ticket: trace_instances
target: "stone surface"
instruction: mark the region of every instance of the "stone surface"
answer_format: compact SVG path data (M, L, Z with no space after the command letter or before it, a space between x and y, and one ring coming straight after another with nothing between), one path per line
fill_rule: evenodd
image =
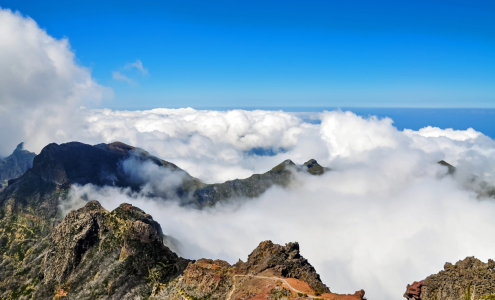
M424 283L424 281L421 281L417 282L412 283L414 284L407 285L406 291L404 295L405 298L413 300L413 299L416 300L421 299L421 289Z
M365 294L363 290L358 291L353 294L345 295L333 294L321 281L319 276L311 265L300 255L298 243L290 243L284 246L274 244L270 241L263 241L249 256L247 262L240 261L233 266L222 260L201 259L189 264L182 275L165 285L159 284L155 285L151 298L157 300L174 299L178 300L187 299L217 299L221 300L242 299L308 299L308 295L314 298L340 300L362 300Z
M403 297L409 299L434 300L444 299L455 300L478 299L495 299L495 263L492 259L485 263L473 257L469 257L454 264L446 263L443 270L436 274L427 277L425 280L408 285L407 290Z
M97 201L90 201L83 208L72 211L55 227L50 235L40 241L35 253L28 253L16 266L14 262L7 264L13 267L10 273L4 277L1 296L6 299L17 299L22 296L34 299L53 299L58 296L67 299L144 299L151 294L153 285L166 283L181 275L190 261L180 258L163 244L160 226L147 214L129 204L123 204L111 212L106 211Z
M300 255L299 247L299 243L289 243L284 246L274 244L270 241L264 241L250 254L246 263L237 265L240 269L247 273L259 274L268 269L272 270L274 274L282 277L299 279L307 283L315 292L322 293L327 293L331 290L322 283L320 277L314 268L305 258Z

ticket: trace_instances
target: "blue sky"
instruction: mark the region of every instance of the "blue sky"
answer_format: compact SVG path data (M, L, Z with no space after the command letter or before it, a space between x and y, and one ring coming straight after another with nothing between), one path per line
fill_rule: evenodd
M91 68L96 81L114 89L114 101L104 102L102 106L117 109L144 109L158 107L230 108L309 107L495 107L495 1L262 1L0 1L0 6L19 11L32 18L51 35L57 38L68 37L80 64ZM147 73L127 65L141 60ZM131 82L114 79L113 72L126 76Z

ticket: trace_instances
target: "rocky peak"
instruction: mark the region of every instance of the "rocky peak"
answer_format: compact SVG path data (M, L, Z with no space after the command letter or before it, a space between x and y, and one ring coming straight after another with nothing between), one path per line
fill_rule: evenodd
M17 178L25 173L28 169L32 167L34 158L37 154L24 150L24 143L20 143L16 148L11 155L3 159L0 159L0 188L3 180L5 181Z
M310 174L315 175L321 175L327 171L331 170L330 169L325 167L322 167L315 159L311 159L305 163L304 164L307 168L307 170Z
M456 170L456 168L450 164L443 160L442 160L437 163L448 168L448 174L454 174Z
M284 246L274 244L270 241L264 241L250 254L246 263L240 261L232 266L226 262L220 260L202 259L189 263L182 276L168 284L155 286L151 299L156 300L211 299L227 300L236 299L284 299L288 300L309 299L363 300L365 294L363 290L358 291L353 294L342 295L331 293L327 287L319 280L319 276L307 261L300 255L298 243L289 243Z
M330 292L330 289L322 283L319 275L314 268L305 258L300 255L299 246L298 242L289 243L284 246L272 243L271 241L264 241L249 255L247 261L242 268L248 273L258 274L269 269L277 275L289 278L294 278L299 279L307 283L315 292L322 293Z
M182 273L189 261L180 258L163 244L161 233L157 229L158 225L151 216L139 209L129 204L124 203L112 212L108 212L96 201L90 201L82 208L70 212L54 230L49 238L49 245L46 251L41 278L42 283L34 295L36 299L46 299L60 288L70 295L69 299L85 298L88 293L107 295L109 287L113 292L113 299L126 296L147 294L151 293L150 280L154 283L161 282L165 283Z
M104 143L96 145L96 147L101 147L99 148L105 149L111 151L115 151L120 152L126 154L130 151L136 149L135 147L134 147L118 141L108 144L104 144Z
M109 213L96 201L89 201L83 208L69 212L63 220L55 229L50 240L52 246L45 259L44 276L46 281L54 280L59 283L68 278L80 263L87 251L100 242L103 237L105 218Z
M23 150L24 150L24 142L21 142L21 143L17 145L16 150L15 148L14 153L19 152Z
M468 257L454 264L448 263L444 264L444 269L437 274L431 275L424 280L408 285L404 297L411 300L434 300L441 299L462 300L474 298L477 299L491 299L495 298L495 261L489 260L485 263L473 257Z
M287 170L288 167L294 167L297 165L289 159L288 159L271 169L271 172L281 172Z

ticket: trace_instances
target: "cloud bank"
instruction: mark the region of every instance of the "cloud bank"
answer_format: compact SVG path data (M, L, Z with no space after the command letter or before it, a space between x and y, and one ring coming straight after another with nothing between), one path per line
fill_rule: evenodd
M113 209L123 202L131 203L151 213L162 226L164 233L178 240L175 246L181 255L190 258L221 258L233 263L240 258L245 260L250 251L262 240L270 239L278 243L297 241L301 243L302 253L314 265L333 292L350 293L364 287L369 299L395 299L403 294L406 285L441 270L446 261L454 262L472 255L485 260L492 257L495 241L489 233L495 228L495 201L482 198L465 186L475 174L489 183L494 184L495 141L471 129L461 131L429 127L416 131L395 129L392 119L364 118L349 112L335 111L312 115L321 122L308 122L295 115L279 111L199 111L191 109L157 109L137 112L102 110L85 110L87 136L107 141L119 140L151 150L154 154L171 161L203 180L212 182L248 176L254 172L265 172L288 157L299 163L314 157L321 164L333 170L320 177L298 174L294 185L287 189L274 187L257 199L234 199L202 211L181 206L175 201L164 202L124 190L110 188L98 189L92 186L73 187L71 201L81 198L98 199L106 209ZM147 170L148 166L134 166L128 163L130 172L134 170L154 186L179 184L169 174L161 176L157 170ZM447 168L436 163L443 159L457 166L456 176L447 176ZM261 154L253 149L272 149Z

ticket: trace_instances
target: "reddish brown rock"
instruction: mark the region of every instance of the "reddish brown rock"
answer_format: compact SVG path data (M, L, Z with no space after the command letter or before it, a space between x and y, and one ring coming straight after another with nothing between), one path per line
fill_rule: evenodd
M410 285L408 283L404 297L408 299L417 299L415 300L421 299L421 293L422 287L424 283L424 280L416 282Z
M355 292L354 296L357 298L362 299L364 298L365 292L362 288L361 290L360 290L356 292Z

